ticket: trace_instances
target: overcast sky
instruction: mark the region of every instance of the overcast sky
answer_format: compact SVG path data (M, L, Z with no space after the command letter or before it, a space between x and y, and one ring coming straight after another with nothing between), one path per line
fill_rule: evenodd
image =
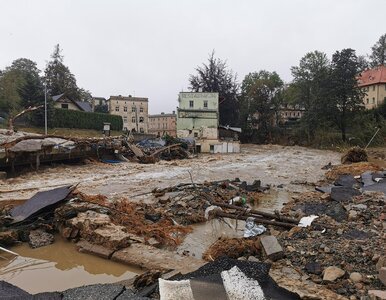
M326 52L329 58L334 51L349 47L355 49L358 54L368 54L372 45L386 32L386 0L234 0L103 0L0 0L0 70L10 65L13 60L23 57L37 62L39 68L43 70L57 42L63 50L64 62L75 76L79 87L90 90L93 96L130 95L149 97L149 113L171 112L177 105L177 94L182 90L187 90L189 74L195 73L195 68L207 60L209 54L214 48L217 57L225 60L241 81L247 73L264 69L277 72L286 82L291 80L290 66L297 65L302 56L309 51L318 50Z

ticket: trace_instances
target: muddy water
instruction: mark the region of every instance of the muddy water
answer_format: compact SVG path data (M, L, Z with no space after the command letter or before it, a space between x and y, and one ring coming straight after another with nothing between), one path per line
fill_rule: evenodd
M61 291L71 288L89 284L102 283L111 283L132 278L136 275L142 273L140 269L127 266L94 256L78 252L73 244L64 240L57 236L55 243L51 245L35 249L31 249L28 244L24 244L13 247L11 250L21 255L15 258L14 256L1 252L0 263L0 280L4 280L17 286L33 294L35 293L51 291Z

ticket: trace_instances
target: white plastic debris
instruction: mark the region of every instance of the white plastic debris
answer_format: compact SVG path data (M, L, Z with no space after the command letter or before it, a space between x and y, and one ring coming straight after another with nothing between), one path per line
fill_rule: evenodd
M210 212L214 210L218 210L222 211L222 209L218 206L213 205L208 207L207 207L205 211L205 219L208 220L209 218L209 216Z
M300 220L298 226L301 227L306 227L310 226L313 221L317 218L319 217L315 215L310 215L312 216L302 217Z
M252 217L248 217L246 221L244 233L244 238L253 237L261 234L267 230L263 225L256 225L255 223L255 219Z

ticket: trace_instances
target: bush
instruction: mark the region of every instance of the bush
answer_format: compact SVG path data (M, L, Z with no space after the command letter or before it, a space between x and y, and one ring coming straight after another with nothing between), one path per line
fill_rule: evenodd
M121 131L123 127L123 121L121 116L119 116L101 113L95 113L79 111L62 109L53 109L53 114L48 123L48 127L59 128L73 128L86 129L103 130L103 123L110 123L111 125L110 130Z

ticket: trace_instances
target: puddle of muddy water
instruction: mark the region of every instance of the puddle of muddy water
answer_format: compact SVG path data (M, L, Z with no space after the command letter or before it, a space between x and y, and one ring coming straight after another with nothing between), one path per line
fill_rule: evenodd
M7 258L7 260L0 257L0 280L4 280L21 288L33 294L41 292L56 291L62 291L67 289L84 285L100 283L111 283L129 279L143 272L138 268L123 265L109 260L78 252L74 244L66 241L57 236L55 243L51 245L35 249L31 249L28 244L24 244L13 247L11 250L21 255L17 257L2 252L1 256Z
M242 238L244 233L245 222L240 220L238 221L230 219L225 219L225 222L217 219L214 219L204 223L192 225L193 231L191 234L187 235L183 243L178 248L178 253L182 253L185 251L189 251L189 255L201 258L203 253L216 241L221 237L232 238ZM268 193L263 195L259 200L251 205L253 209L269 212L274 212L276 209L280 211L284 204L290 200L291 194L284 190L275 190L271 189Z

